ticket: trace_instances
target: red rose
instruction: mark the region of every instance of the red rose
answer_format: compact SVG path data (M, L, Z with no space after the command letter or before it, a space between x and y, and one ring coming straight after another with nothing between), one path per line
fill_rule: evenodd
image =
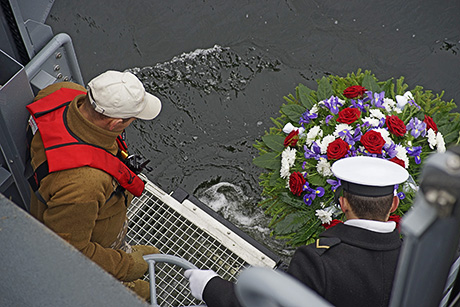
M327 148L327 154L328 160L337 160L343 158L347 153L349 149L349 144L340 138L339 138L329 144Z
M396 157L393 158L389 160L389 161L393 162L405 168L405 162L402 160Z
M302 173L298 172L294 172L290 175L289 180L289 186L292 193L297 196L300 196L303 191L303 187L306 182L306 181Z
M339 116L338 117L337 122L345 123L346 124L350 124L354 122L360 117L361 113L359 109L355 108L345 108L338 113Z
M388 128L389 131L393 134L397 136L403 136L406 132L406 127L403 121L396 116L397 115L393 115L391 116L386 116L386 124Z
M367 89L364 88L364 87L357 85L353 86L351 86L345 89L343 93L344 96L348 98L351 98L362 97Z
M400 226L401 216L397 215L390 215L388 221L392 221L396 222L396 227L399 231L400 230Z
M287 136L284 141L284 147L289 147L287 146L295 147L299 139L298 134L299 136L299 130L295 129L297 130L292 130Z
M382 153L382 149L385 144L385 140L383 138L380 133L374 130L370 130L365 133L361 138L361 142L367 150L371 153L380 154Z
M426 130L433 129L433 130L436 134L438 131L437 125L436 124L432 118L426 115L425 116L424 122L426 123Z
M343 223L342 221L335 219L330 222L331 223L326 224L322 224L322 226L326 229L328 229L338 224Z

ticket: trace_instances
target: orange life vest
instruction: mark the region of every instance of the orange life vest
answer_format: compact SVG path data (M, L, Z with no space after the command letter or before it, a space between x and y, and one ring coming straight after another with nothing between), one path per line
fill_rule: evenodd
M102 170L111 175L117 180L120 185L135 196L140 196L144 189L144 182L121 161L118 157L101 147L87 143L83 141L71 131L67 125L66 116L70 102L78 95L87 93L75 89L61 88L55 92L30 104L26 107L31 114L40 133L43 141L48 167L48 173L86 166ZM35 171L34 180L38 189L41 179Z

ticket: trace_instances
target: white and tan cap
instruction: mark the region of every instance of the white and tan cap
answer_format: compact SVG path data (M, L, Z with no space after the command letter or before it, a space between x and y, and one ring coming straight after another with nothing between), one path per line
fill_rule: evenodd
M363 156L356 156L354 157L344 158L337 161L332 165L331 170L336 177L341 180L341 187L345 190L353 194L364 196L383 196L393 193L395 185L405 182L408 178L409 174L405 168L391 161L382 158Z
M91 80L88 84L88 94L90 102L96 111L109 117L116 118L121 118L125 119L134 117L139 119L150 120L158 116L161 110L161 101L156 97L146 92L144 87L140 80L133 74L129 72L122 72L109 70Z

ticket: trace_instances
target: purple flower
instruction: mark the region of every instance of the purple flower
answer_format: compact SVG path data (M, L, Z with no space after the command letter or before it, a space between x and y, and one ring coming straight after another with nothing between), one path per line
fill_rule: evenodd
M422 151L422 147L420 146L415 146L417 147L410 148L406 148L408 155L414 157L416 164L420 164L421 163L421 159L420 155Z
M384 108L383 104L384 100L384 92L378 93L372 93L371 91L367 91L369 92L366 92L371 102L371 105L373 105L378 108Z
M401 192L397 193L398 198L402 200L403 199L405 199L405 195L406 197L405 193Z
M312 191L314 190L309 187L309 184L310 183L306 182L305 183L303 186L303 191Z
M326 124L329 125L329 121L335 116L332 115L327 115L325 119Z
M393 144L385 144L383 148L383 151L388 155L390 159L395 157L397 155L396 144L392 143Z
M360 109L361 112L366 113L367 111L366 107L367 109L369 106L370 105L365 103L369 101L369 99L368 98L364 99L359 99L356 101L353 99L350 100L351 103L353 107Z
M426 123L414 117L409 122L406 129L411 131L411 135L415 138L418 138L420 135L425 136L426 132Z
M308 206L310 206L311 205L314 198L312 198L312 194L305 194L303 198L304 203Z
M332 96L328 99L323 101L326 107L334 114L338 114L339 110L339 106L340 107L344 104L338 100L340 99L339 98L335 96Z
M315 193L316 197L322 197L325 193L325 192L324 188L320 187L316 188L314 191L314 195Z
M300 124L304 127L304 124L308 124L309 123L311 119L315 119L319 116L318 115L317 113L311 113L310 110L306 109L308 110L302 114L300 118L299 123Z
M308 191L312 191L310 192L312 193L304 195L303 199L304 203L308 206L310 206L315 198L318 197L322 197L325 193L325 192L324 188L320 187L316 188L317 189L312 189L308 187ZM305 190L305 184L304 186L304 192Z
M412 106L416 106L419 110L420 109L422 108L416 103L414 99L410 99L409 101L408 99L408 104Z
M326 182L331 185L331 189L334 193L337 189L341 184L340 179L339 180L327 179Z
M321 155L321 148L316 144L318 143L314 142L312 143L312 147L311 151L305 144L304 147L304 151L305 151L304 155L306 159L310 159L313 158L317 160L318 160L323 157L327 157L325 155Z

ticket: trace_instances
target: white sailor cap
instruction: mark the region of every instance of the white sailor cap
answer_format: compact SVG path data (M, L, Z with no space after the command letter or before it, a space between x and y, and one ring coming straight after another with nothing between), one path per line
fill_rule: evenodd
M382 158L362 156L356 156L341 159L335 162L332 166L331 170L336 177L341 180L341 188L350 193L357 195L375 197L393 194L395 185L402 183L408 179L409 175L406 169L395 163Z

